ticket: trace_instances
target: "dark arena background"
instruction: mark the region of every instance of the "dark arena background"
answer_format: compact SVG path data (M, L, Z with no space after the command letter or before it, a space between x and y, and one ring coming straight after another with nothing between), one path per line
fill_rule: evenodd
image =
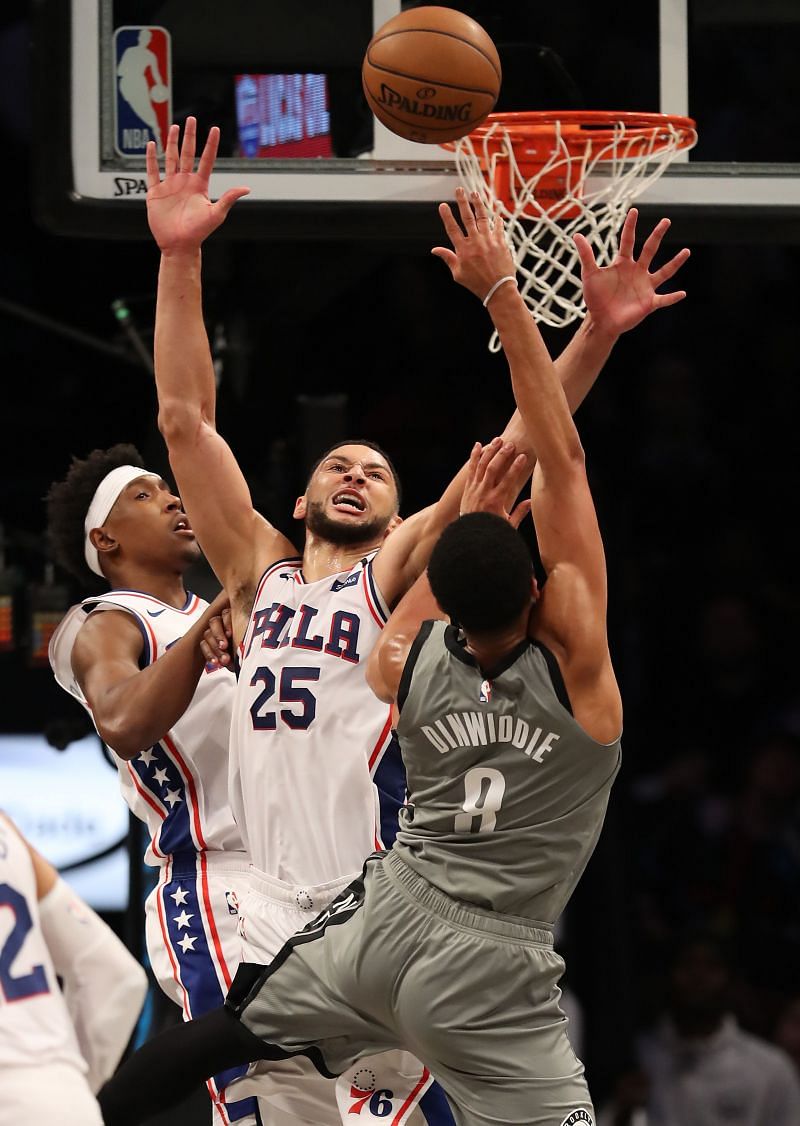
M751 1035L780 1046L800 1069L800 599L797 571L800 255L799 10L796 0L595 5L587 20L528 2L455 5L478 20L498 43L505 73L499 108L659 109L668 65L658 19L682 10L689 44L685 110L696 120L700 139L691 159L712 168L710 196L689 195L702 174L665 177L657 201L641 200L638 243L663 214L674 220L656 264L687 245L692 256L668 288L686 288L688 297L624 335L577 418L608 557L610 645L624 701L623 763L598 847L559 927L575 1033L597 1109L612 1123L644 1124L648 1081L636 1045L674 1001L673 957L698 935L722 945L729 975L724 1009ZM0 140L3 170L0 306L6 468L0 478L0 802L142 959L142 906L152 878L140 863L145 841L119 797L114 773L81 709L55 683L45 655L49 633L81 591L50 561L42 498L75 456L122 441L138 445L147 466L170 476L158 429L151 362L158 253L146 226L141 159L128 153L126 197L78 201L70 194L69 141L92 102L76 108L66 81L69 3L6 3L0 11ZM406 515L435 499L477 440L498 434L513 406L503 355L489 352L489 316L428 251L444 241L433 200L350 202L269 198L269 153L257 152L235 182L267 184L249 213L244 200L204 249L204 309L218 375L218 424L249 480L256 507L291 536L290 512L315 454L346 434L370 436L391 453L402 477ZM271 10L282 47L262 73L311 71L321 63L303 52L303 20L289 33L288 5L226 3L217 60L207 34L180 55L180 4L102 4L119 24L173 26L174 120L197 113L201 138L216 119L225 141L235 135L234 76L258 69L258 41L237 58L250 16L262 35ZM362 27L355 18L340 25L351 38L328 70L332 135L289 155L310 161L368 159L374 140L358 82ZM134 1037L138 1044L179 1015L153 988ZM171 1124L207 1122L207 1098L200 1093ZM216 592L214 576L199 564L188 585L204 597ZM542 330L554 354L567 342L577 323ZM374 14L369 2L361 11L369 35Z

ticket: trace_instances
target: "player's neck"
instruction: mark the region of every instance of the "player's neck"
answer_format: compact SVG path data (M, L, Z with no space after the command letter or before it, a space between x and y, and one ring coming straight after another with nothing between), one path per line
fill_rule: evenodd
M155 572L146 568L133 566L124 568L120 572L109 576L109 581L113 589L137 590L148 594L170 606L180 609L186 604L187 594L182 575L178 573L166 572Z
M489 672L501 664L505 657L527 639L527 630L524 624L515 622L504 630L487 634L474 634L465 632L467 650L475 659L483 672Z
M369 541L355 544L336 544L316 536L307 529L303 555L303 574L306 582L313 582L326 577L348 571L366 555L378 549L383 541L383 536L376 542Z

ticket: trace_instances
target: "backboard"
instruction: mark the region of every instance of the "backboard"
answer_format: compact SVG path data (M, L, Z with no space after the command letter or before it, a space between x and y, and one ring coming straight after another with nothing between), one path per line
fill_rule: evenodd
M302 0L228 0L221 6L208 0L36 0L34 49L37 80L36 212L40 224L59 233L128 238L143 237L144 147L149 137L161 138L169 120L197 115L201 137L212 123L222 126L221 154L212 182L213 196L241 182L252 188L224 229L225 237L262 237L285 240L389 237L404 241L436 231L435 202L452 198L457 181L452 152L403 140L386 130L369 112L360 87L360 62L372 33L401 9L417 5L396 0ZM608 109L686 114L697 120L699 139L639 201L641 206L692 219L701 238L733 220L743 232L752 223L759 237L800 237L800 134L795 125L800 100L800 9L795 0L623 0L613 10L594 4L579 17L562 6L502 0L464 0L455 6L477 19L497 42L505 77L497 109Z

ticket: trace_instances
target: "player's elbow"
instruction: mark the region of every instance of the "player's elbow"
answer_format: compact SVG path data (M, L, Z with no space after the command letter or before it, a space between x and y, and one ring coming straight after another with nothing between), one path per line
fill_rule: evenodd
M176 398L170 398L159 402L158 428L168 447L171 448L196 441L198 433L206 420L201 405Z
M134 721L134 717L123 712L117 712L112 716L104 719L95 715L98 732L104 743L121 758L126 761L132 759L152 745L153 741L145 732L140 729L140 725Z
M585 472L585 453L577 431L574 427L571 427L567 435L564 443L563 456L566 463L570 468L578 472Z

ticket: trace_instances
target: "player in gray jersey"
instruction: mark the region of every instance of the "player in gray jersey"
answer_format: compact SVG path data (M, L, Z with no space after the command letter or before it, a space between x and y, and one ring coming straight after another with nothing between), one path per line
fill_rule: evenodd
M619 761L622 707L607 644L604 552L579 439L546 347L513 282L513 269L500 221L491 222L476 195L459 206L464 231L444 204L442 218L455 250L438 249L458 281L478 296L489 294L527 436L537 454L530 500L547 584L538 591L528 550L505 512L504 489L518 467L511 444L473 449L461 518L447 528L433 551L428 570L401 602L369 659L368 679L379 698L395 704L410 793L401 831L391 851L369 858L362 876L284 947L269 967L241 966L224 1008L151 1041L99 1095L107 1126L140 1122L148 1106L140 1091L163 1078L190 1082L210 1071L249 1059L273 1060L307 1054L323 1074L336 1075L365 1055L404 1046L424 1061L445 1089L457 1123L573 1126L595 1123L583 1069L567 1039L558 986L565 965L553 949L552 928L594 849ZM589 249L576 239L582 259Z

